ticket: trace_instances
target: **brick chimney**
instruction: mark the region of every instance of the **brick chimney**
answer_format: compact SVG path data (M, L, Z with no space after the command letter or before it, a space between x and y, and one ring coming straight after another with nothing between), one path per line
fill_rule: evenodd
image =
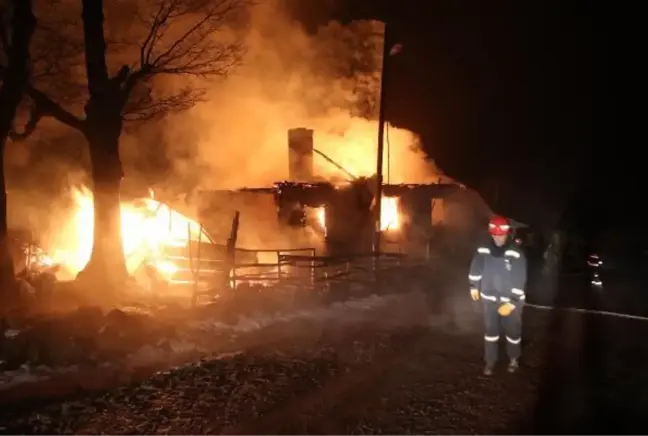
M313 139L314 133L313 129L299 128L295 128L288 131L288 139L289 175L288 180L292 182L313 182L313 153L314 143Z

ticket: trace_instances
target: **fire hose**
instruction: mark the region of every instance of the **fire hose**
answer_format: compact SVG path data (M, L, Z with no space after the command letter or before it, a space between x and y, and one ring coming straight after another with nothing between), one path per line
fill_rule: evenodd
M648 321L648 317L644 316L634 315L616 312L599 310L592 309L588 309L569 307L558 307L526 303L523 307L530 307L541 310L558 310L568 312L591 314L636 320L644 321Z

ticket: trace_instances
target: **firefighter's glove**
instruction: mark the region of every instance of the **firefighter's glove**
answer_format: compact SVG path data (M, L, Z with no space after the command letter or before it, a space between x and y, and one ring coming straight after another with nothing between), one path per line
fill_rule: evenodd
M511 313L515 308L514 304L509 303L505 303L501 305L500 305L498 309L498 313L502 316L506 317L510 315Z
M473 301L478 301L480 297L478 289L472 288L470 291L471 297Z

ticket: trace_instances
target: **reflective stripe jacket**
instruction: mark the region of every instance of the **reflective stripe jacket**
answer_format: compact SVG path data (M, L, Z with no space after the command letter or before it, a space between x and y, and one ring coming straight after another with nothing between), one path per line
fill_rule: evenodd
M470 267L469 278L471 289L478 289L482 299L500 303L510 303L515 304L525 300L525 288L527 276L527 263L523 252L516 245L512 244L504 248L498 250L493 247L479 246L474 255ZM499 250L502 255L496 255Z

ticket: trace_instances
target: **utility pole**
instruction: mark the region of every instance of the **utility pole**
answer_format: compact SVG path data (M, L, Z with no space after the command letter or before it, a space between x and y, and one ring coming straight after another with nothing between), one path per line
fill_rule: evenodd
M379 253L381 249L381 208L383 177L384 136L385 126L385 111L386 87L389 75L388 60L390 53L390 41L388 37L388 24L385 22L384 28L381 81L379 101L379 117L377 149L376 184L375 194L374 221L375 227L373 249L374 253Z
M494 181L494 197L495 207L499 209L500 208L499 201L499 191L500 185L499 180L499 176L496 175Z

